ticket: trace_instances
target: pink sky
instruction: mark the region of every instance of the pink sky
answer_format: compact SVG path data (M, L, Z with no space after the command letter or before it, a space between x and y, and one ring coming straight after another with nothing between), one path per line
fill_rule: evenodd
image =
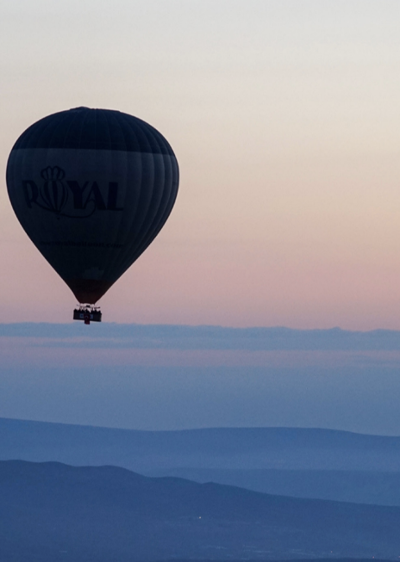
M283 1L170 1L168 11L158 2L116 0L118 9L107 2L93 12L94 0L85 0L78 4L40 0L34 6L25 1L6 8L0 19L7 47L1 110L0 157L3 178L7 156L18 135L31 123L49 113L80 105L119 109L146 119L163 133L176 151L181 170L180 192L176 206L160 237L101 301L105 320L120 322L210 324L237 326L341 327L349 329L400 328L400 159L400 129L398 64L399 38L393 22L400 16L399 3L391 1ZM8 202L4 180L0 195L0 313L1 321L69 321L76 301L69 290L44 261L19 227Z

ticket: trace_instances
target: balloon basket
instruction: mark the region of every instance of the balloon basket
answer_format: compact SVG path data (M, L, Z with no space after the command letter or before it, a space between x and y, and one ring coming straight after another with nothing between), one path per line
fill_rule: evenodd
M78 320L83 321L87 326L92 322L101 322L102 318L102 314L99 307L95 307L88 305L84 305L76 307L73 312L73 320Z

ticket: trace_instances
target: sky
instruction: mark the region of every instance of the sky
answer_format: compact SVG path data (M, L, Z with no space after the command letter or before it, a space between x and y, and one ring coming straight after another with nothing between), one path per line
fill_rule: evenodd
M400 74L400 37L398 32L399 0L57 0L5 0L0 5L1 93L0 116L0 262L0 416L7 417L144 429L173 429L220 426L276 426L323 427L400 436L399 387L400 348L396 331L380 348L381 333L358 335L373 329L400 330ZM172 145L180 166L180 190L173 212L157 239L101 300L104 324L88 328L70 320L76 299L24 234L9 204L5 182L7 157L18 136L31 124L48 114L78 106L117 109L144 119L159 130ZM259 341L257 333L237 331L221 334L219 325L230 329L283 326L308 332L285 333L286 343ZM184 325L216 327L212 335L189 337ZM314 332L335 327L355 332L342 346L341 332ZM123 323L135 336L111 331Z
M400 5L397 0L111 0L5 0L0 7L1 64L0 157L2 184L0 191L0 252L2 263L0 278L0 315L2 322L69 322L76 299L23 233L8 202L4 177L8 154L22 130L47 114L77 106L118 109L148 121L168 139L178 158L181 175L180 190L174 210L159 237L101 301L105 321L123 322L237 326L287 326L295 328L400 329L400 160L398 156L400 141L399 78L400 40L398 32Z
M211 427L316 427L383 435L400 435L400 410L398 406L400 393L400 338L397 331L349 332L338 330L236 329L166 325L97 324L88 328L82 324L0 324L0 417L144 430L174 430Z

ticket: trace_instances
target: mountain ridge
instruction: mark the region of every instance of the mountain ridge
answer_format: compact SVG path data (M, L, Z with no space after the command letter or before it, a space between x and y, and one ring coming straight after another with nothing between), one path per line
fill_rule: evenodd
M44 562L62 559L68 562L101 562L114 559L124 562L165 560L172 557L220 560L228 558L247 559L253 554L259 559L295 558L296 551L304 557L322 557L332 551L335 557L345 556L395 558L400 551L400 508L363 505L273 496L217 484L199 484L177 478L150 478L116 467L73 467L59 463L31 463L23 461L0 461L0 558L12 562L23 559Z
M36 461L56 460L70 464L90 465L109 464L123 467L140 472L159 467L165 468L182 467L256 469L315 469L400 471L400 437L368 435L336 430L296 428L216 428L170 431L147 431L17 420L0 418L0 460L18 459Z

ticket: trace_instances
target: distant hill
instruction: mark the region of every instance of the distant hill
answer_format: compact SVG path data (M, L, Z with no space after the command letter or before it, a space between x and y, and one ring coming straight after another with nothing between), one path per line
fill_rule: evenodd
M309 558L311 559L303 558L291 558L289 562L331 562L336 559L333 558ZM371 558L339 558L340 562L371 562ZM196 560L192 558L180 559L174 558L172 562L210 562L205 560ZM389 560L384 560L381 558L374 558L374 562L389 562ZM246 558L246 562L260 562L260 559L250 560ZM283 562L283 560L270 560L267 562ZM226 561L220 561L223 562L240 562L237 560L228 560Z
M259 492L303 498L312 498L384 505L400 506L400 438L362 435L340 431L284 428L213 429L157 432L124 430L4 419L0 419L0 460L56 461L78 466L95 466L110 465L123 467L150 476L176 476L202 483L209 482L236 486Z
M400 508L371 506L312 500L305 500L266 495L218 484L199 484L176 478L147 478L120 468L110 467L73 467L55 463L31 463L19 461L0 462L0 559L9 562L31 561L40 562L111 562L160 561L170 559L228 560L275 560L291 558L324 558L331 557L398 558L400 551Z
M257 469L253 470L237 469L209 469L187 468L172 468L170 469L154 469L145 473L150 476L173 476L187 479L201 483L211 482L240 487L263 493L303 498L323 499L377 505L400 506L400 472L391 472L331 470L293 470Z
M309 558L311 559L303 558L291 558L289 562L332 562L332 560L338 560L331 557L332 558ZM340 562L371 562L371 558L339 558ZM184 558L186 559L178 558L180 559L174 558L172 562L209 562L208 560L199 560ZM381 558L374 558L374 562L389 562L389 560L384 560ZM260 562L260 559L250 560L246 558L246 562ZM223 561L222 560L219 562L239 562L239 560L229 560ZM268 560L268 562L283 562L283 560Z
M159 468L189 467L194 468L282 469L325 470L359 470L400 471L400 438L369 435L322 429L264 428L236 428L202 429L179 431L139 431L16 420L0 418L0 460L17 459L35 461L53 460L75 465L99 465L110 464L138 471Z
M365 435L341 431L317 429L271 428L229 428L176 431L139 431L16 420L0 418L0 460L57 461L75 465L114 465L138 471L187 467L192 468L233 469L354 470L383 471L400 471L400 438Z

